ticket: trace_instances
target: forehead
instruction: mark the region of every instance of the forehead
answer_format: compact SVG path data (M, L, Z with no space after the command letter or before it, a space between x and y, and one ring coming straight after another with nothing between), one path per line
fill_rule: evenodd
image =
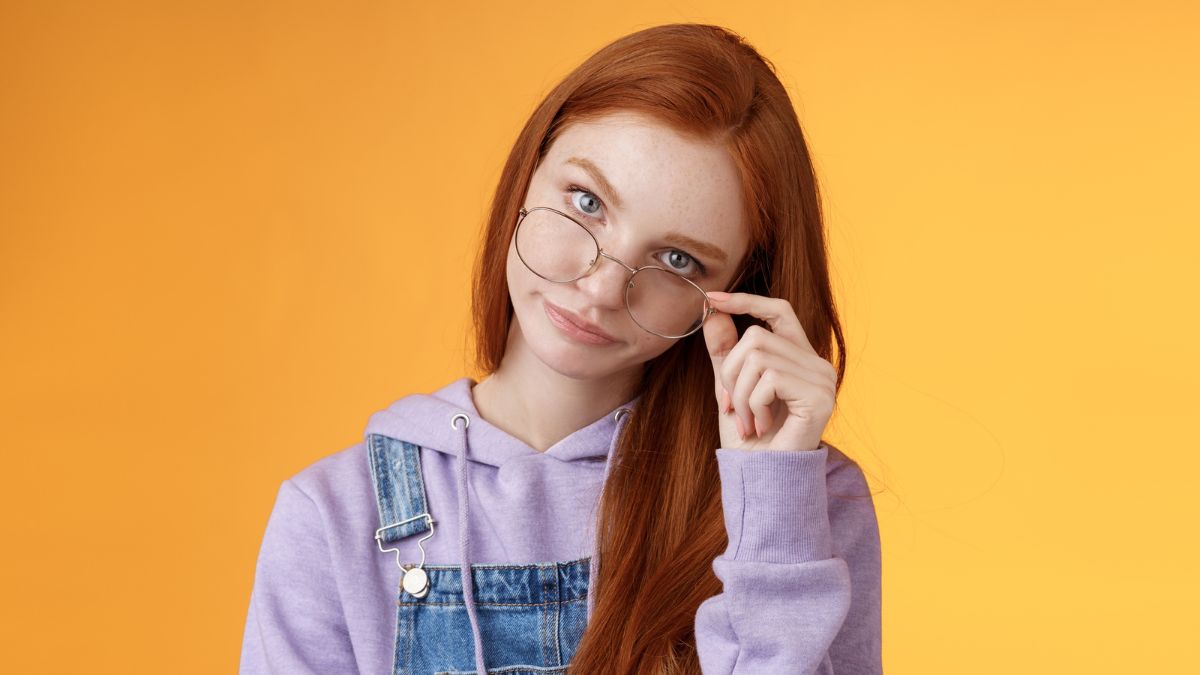
M601 118L573 123L562 130L550 148L539 170L587 181L587 172L567 161L572 158L586 158L597 166L620 196L621 208L606 201L609 219L618 222L634 222L657 231L679 230L702 235L720 245L736 257L744 247L743 199L737 167L727 150L717 143L684 135L656 120L638 113L618 112ZM584 187L595 190L598 186L589 181Z

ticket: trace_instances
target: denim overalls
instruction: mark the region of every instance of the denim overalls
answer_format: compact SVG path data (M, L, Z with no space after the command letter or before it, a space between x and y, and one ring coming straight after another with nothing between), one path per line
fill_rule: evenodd
M397 611L393 675L479 675L482 660L487 672L520 675L565 673L582 637L590 611L588 596L590 574L594 574L591 558L523 564L469 564L474 603L467 603L463 587L463 565L424 565L424 546L420 562L401 565L404 572L396 597ZM376 531L376 543L381 551L395 551L399 565L400 550L383 546L407 537L422 535L417 544L434 535L435 518L428 511L418 445L377 433L367 436L369 462L382 526ZM457 414L465 419L450 424L462 430L459 461L460 531L466 533L466 428L470 416ZM468 560L467 541L463 541L464 562ZM609 454L611 460L617 433Z

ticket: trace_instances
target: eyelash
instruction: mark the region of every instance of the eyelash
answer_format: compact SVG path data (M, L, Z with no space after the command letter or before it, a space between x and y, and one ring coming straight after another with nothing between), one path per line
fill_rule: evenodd
M570 198L570 193L579 192L590 194L604 207L604 203L596 193L586 188L581 187L575 184L570 184L565 191L568 193L567 204L571 211L587 219L598 220L594 214L588 214L575 207L574 200ZM706 266L697 258L686 250L674 248L669 250L677 251L687 256L696 267L697 271L693 276L696 277L706 277L708 272Z

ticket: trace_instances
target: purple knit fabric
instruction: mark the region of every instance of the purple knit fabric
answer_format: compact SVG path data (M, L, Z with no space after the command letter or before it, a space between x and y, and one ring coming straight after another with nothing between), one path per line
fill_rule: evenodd
M712 564L724 590L701 604L695 618L696 642L704 674L881 673L880 540L873 504L861 469L837 449L825 443L813 451L750 451L716 448L728 547ZM637 411L636 397L540 452L480 417L471 397L472 380L463 377L430 394L411 394L370 417L364 434L378 433L419 445L428 508L438 521L436 534L424 542L428 564L515 563L576 560L593 554L598 501L619 423L614 414L622 407ZM379 519L364 441L323 458L282 482L261 543L245 626L240 673L390 674L392 670L396 623L395 598L401 574L393 555L380 553L373 538ZM469 416L469 426L455 431L449 422L457 413Z

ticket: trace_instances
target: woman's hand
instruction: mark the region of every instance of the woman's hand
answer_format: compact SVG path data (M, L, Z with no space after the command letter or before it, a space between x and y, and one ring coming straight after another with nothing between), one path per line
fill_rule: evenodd
M707 319L703 327L704 337L714 368L716 396L719 410L721 447L755 450L816 450L834 408L837 373L835 367L815 352L789 302L780 298L771 298L749 293L728 293L712 291L707 293L716 312ZM751 326L739 340L731 315L744 313L763 319L770 327L770 331L758 325Z

